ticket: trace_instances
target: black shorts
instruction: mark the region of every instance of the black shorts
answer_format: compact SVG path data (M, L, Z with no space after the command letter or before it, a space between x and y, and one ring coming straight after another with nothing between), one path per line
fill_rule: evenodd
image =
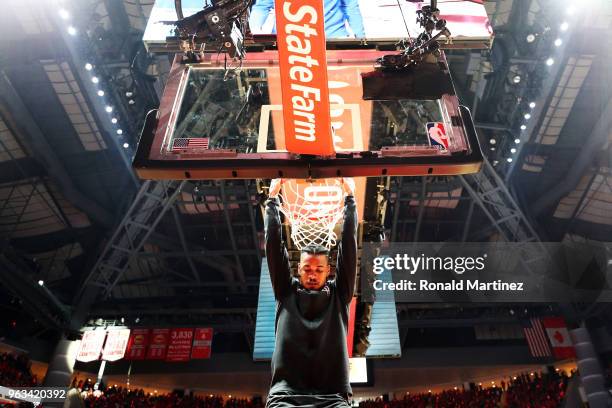
M311 408L351 408L348 397L346 395L336 394L327 394L313 395L295 394L288 392L277 392L277 393L269 395L266 404L266 408L286 408L290 407Z

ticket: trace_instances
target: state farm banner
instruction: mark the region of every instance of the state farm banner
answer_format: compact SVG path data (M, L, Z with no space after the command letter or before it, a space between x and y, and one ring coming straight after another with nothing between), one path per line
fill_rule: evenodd
M84 333L81 341L81 345L78 353L76 359L78 361L85 362L89 362L98 360L106 337L106 330L89 330Z
M115 330L108 330L107 337L102 355L102 359L108 361L116 361L122 359L124 355L130 335L130 329L117 329Z
M150 360L165 360L167 351L170 329L152 329L150 335L150 344L147 353L146 358Z
M282 0L275 0L276 8L277 42L281 80L284 125L286 149L295 154L330 155L335 152L332 138L327 71L323 0L302 0L298 2Z
M177 328L175 329L171 329L169 343L166 357L166 361L171 362L179 362L188 361L190 359L194 328Z
M141 360L145 359L146 355L147 348L149 341L149 329L133 329L131 332L126 351L125 355L125 359L130 360Z
M197 328L194 335L193 344L191 354L191 359L209 359L211 355L212 338L213 334L213 328Z

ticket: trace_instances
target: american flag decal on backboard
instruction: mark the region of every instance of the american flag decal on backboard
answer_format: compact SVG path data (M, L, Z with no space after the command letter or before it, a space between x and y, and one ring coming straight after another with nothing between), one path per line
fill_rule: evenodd
M200 149L209 149L209 138L178 138L173 140L172 147L171 151L173 152L189 150Z

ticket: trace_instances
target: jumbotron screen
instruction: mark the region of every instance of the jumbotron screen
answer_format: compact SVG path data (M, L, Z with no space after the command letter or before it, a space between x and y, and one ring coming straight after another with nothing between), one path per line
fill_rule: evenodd
M327 40L332 42L350 39L367 39L371 41L396 41L403 38L415 38L422 30L416 21L416 11L430 2L416 2L404 0L345 0L341 11L340 1L324 0L326 35ZM491 26L482 0L438 0L437 5L441 13L440 18L445 19L454 40L459 44L489 44L493 34ZM174 26L170 23L177 20L174 0L156 0L151 12L143 38L146 45L151 48L164 44L167 37L174 36ZM274 0L256 0L251 8L249 19L249 28L256 41L258 35L276 34ZM182 0L183 15L187 17L201 11L205 2L201 0Z

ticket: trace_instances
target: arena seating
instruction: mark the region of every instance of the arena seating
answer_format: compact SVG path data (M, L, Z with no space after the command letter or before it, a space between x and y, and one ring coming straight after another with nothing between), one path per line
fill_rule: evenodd
M494 387L476 386L469 390L455 389L432 393L407 394L400 398L384 401L380 398L360 402L359 408L553 408L560 407L564 398L568 383L571 377L563 372L551 373L526 373L515 377ZM128 390L120 386L102 387L100 391L94 393L92 379L79 379L75 377L72 386L80 390L87 408L113 408L117 407L168 408L172 407L187 408L262 408L264 405L260 398L248 399L228 398L218 395L207 396L187 395L183 396L176 393L163 394L148 393L141 389ZM26 355L0 353L0 383L4 386L36 386L40 383L30 369L31 363Z
M0 353L0 385L7 387L14 387L18 386L23 387L32 387L38 385L38 378L30 371L31 363L28 357L24 354L4 353Z

